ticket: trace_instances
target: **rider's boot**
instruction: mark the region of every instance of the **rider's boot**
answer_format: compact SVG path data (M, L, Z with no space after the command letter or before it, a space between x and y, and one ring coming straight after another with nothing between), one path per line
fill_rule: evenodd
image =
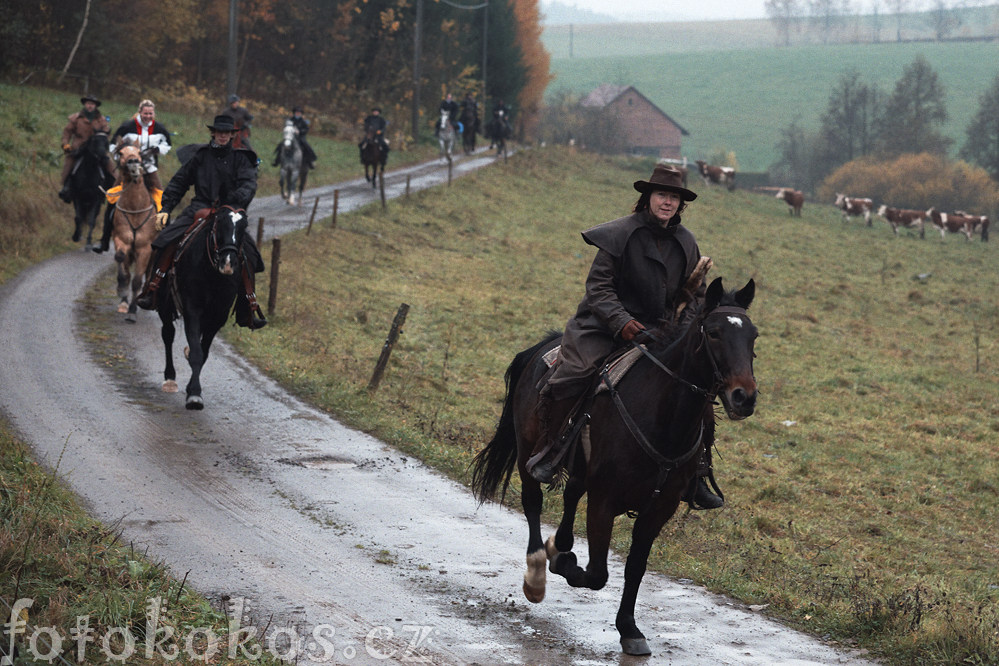
M102 235L99 246L95 245L91 248L94 252L99 254L109 250L113 226L113 218L116 204L108 204L105 210Z
M575 395L560 399L554 399L549 385L542 390L537 410L539 429L539 435L535 443L535 447L525 465L528 472L534 479L542 483L551 483L561 464L565 446L569 443L564 440L564 436L572 429L572 424L566 422L579 396Z
M262 328L268 323L261 308L257 302L254 285L255 281L253 272L244 265L241 271L244 293L237 296L234 310L236 323L240 326L255 330Z
M58 193L59 198L66 203L72 203L72 199L70 187L68 179L63 183L62 187Z
M714 481L711 455L714 438L714 425L713 416L709 416L710 425L706 422L703 436L705 448L699 461L696 473L682 499L688 503L692 509L699 510L717 509L724 505L724 498ZM709 488L708 479L718 493L717 495Z
M171 267L176 250L176 244L172 243L166 247L157 249L151 258L145 282L142 291L136 300L136 305L140 308L146 310L154 310L156 305L156 295L162 281L166 276Z

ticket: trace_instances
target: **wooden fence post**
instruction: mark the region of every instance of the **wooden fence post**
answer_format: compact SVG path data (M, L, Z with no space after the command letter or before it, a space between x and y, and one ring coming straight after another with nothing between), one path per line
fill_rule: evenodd
M310 235L313 222L317 211L319 200L318 195L315 200L314 204L309 220L306 235Z
M273 238L272 245L271 264L267 315L271 317L274 313L277 294L280 259L280 238Z
M384 185L384 174L382 173L379 178L380 197L383 210L386 208L385 183Z
M450 188L452 181L452 174L453 160L449 155L448 160L448 179L447 183Z
M368 386L368 391L375 391L380 383L393 348L397 341L406 319L410 305L403 303L400 306L393 320L391 328Z
M339 194L339 190L335 188L334 193L333 211L332 213L331 228L335 228L337 223L337 217Z
M262 245L263 239L263 234L265 221L265 217L260 217L258 223L256 238L256 243L258 248Z
M409 198L410 194L411 174L407 174L406 179L405 194L405 198Z

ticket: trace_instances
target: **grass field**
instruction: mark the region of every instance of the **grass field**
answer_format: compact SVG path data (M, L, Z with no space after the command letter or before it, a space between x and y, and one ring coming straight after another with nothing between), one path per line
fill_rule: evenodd
M571 58L554 51L551 68L555 76L547 93L563 90L584 94L602 83L634 86L691 134L683 139L683 152L690 159L705 159L722 151L734 151L741 171L763 172L779 157L776 148L782 130L794 122L807 130L818 131L831 91L842 74L855 68L868 83L876 84L886 95L891 93L904 68L922 54L939 76L946 93L944 102L950 118L943 127L944 134L954 139L954 154L965 143L967 126L979 107L979 99L999 73L999 42L820 45L775 48L765 45L740 49L675 50L685 40L679 35L673 40L649 43L664 45L659 52L646 50L641 39L629 38L627 24L596 25L577 39L579 56ZM625 44L635 52L621 54Z

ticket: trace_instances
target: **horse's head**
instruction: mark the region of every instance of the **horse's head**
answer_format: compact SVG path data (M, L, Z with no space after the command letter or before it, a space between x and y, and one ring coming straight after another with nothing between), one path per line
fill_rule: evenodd
M736 420L748 417L754 413L758 390L753 370L754 346L758 333L746 311L755 296L755 283L751 278L741 290L725 293L721 278L717 278L708 287L702 312L693 324L699 327L701 342L712 366L716 391L730 419Z
M248 220L244 211L225 206L218 209L215 215L215 220L212 230L209 249L215 268L223 275L233 275L238 271L244 234L248 225Z
M297 137L299 133L299 131L292 122L288 121L284 124L283 133L283 144L286 148L290 148Z
M94 157L101 161L105 160L109 153L110 146L108 133L102 129L94 132L85 144L85 151L90 153Z
M123 172L123 176L132 182L138 181L142 179L144 171L141 154L139 148L129 143L124 143L117 151L116 155L119 169Z

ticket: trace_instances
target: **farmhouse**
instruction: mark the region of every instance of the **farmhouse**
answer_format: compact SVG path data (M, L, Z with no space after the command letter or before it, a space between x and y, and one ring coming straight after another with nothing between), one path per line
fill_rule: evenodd
M580 103L582 106L600 111L605 116L616 119L620 130L623 134L623 143L629 153L654 156L661 158L682 159L681 137L690 135L687 131L632 86L604 84L591 91Z

